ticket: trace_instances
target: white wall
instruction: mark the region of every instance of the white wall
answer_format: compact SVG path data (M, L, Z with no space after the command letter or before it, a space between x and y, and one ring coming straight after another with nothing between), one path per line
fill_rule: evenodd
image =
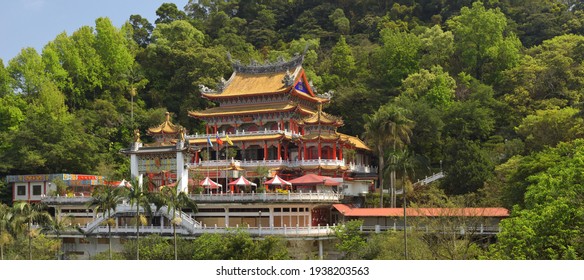
M368 181L345 181L339 186L343 188L342 194L343 193L345 195L356 196L365 194L369 192L369 188L370 182Z
M14 201L25 200L40 201L42 197L46 195L52 191L56 188L54 184L50 182L40 181L35 182L18 182L14 183L13 193L14 195ZM24 187L24 192L19 194L19 187ZM35 193L35 188L40 188L40 192Z

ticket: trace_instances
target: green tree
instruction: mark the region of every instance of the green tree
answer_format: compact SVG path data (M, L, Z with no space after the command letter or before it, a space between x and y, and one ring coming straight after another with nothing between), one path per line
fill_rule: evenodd
M4 260L4 250L5 246L10 244L13 239L11 232L13 229L13 225L14 220L13 219L14 215L13 213L13 209L6 205L7 204L0 203L0 260Z
M32 97L36 97L40 91L42 85L48 82L45 73L45 67L42 58L34 48L24 48L17 56L9 61L9 64L7 69L9 73L13 91L18 92L26 96Z
M498 9L486 9L482 2L478 1L473 3L471 8L465 7L461 8L460 15L453 17L447 21L447 25L451 28L454 35L455 53L460 58L459 65L459 70L469 73L482 82L494 83L500 80L502 71L511 67L516 63L519 57L519 51L521 44L517 37L513 33L507 32L507 21L505 15Z
M364 137L368 144L374 148L379 160L379 170L385 170L385 159L387 151L395 151L402 148L410 142L411 130L414 124L411 120L406 117L407 113L404 109L393 104L388 104L381 107L373 115L364 115L365 123L365 128ZM384 186L383 179L383 172L379 172L379 185L381 196L380 203L383 203L383 190ZM395 207L395 203L393 202L395 191L392 180L391 192L392 190L392 203L391 207Z
M430 28L425 29L418 36L421 42L420 52L422 53L420 60L420 67L430 69L435 66L439 65L449 70L450 63L455 50L454 45L454 36L451 31L443 31L440 25L435 25Z
M59 212L55 217L48 222L44 226L43 224L42 232L51 233L55 234L57 243L56 254L55 253L56 260L62 259L60 255L64 255L64 252L61 252L62 244L61 235L65 232L74 228L71 225L73 218L72 216L67 216L61 217Z
M136 258L136 250L140 250L139 255L141 260L171 260L173 257L173 249L168 239L165 238L158 235L151 234L153 235L148 235L143 238L134 240L130 242L125 243L123 253L125 259L132 259Z
M10 86L11 82L10 79L10 75L6 68L5 69L4 63L2 59L0 59L0 98L11 92Z
M124 77L130 70L134 63L134 56L130 51L129 42L122 31L113 26L112 22L107 18L98 18L96 21L95 49L100 57L105 69L101 78L105 88L110 90L113 98L117 97L116 94L123 94L125 89L128 88L128 80Z
M124 196L127 198L131 206L135 205L136 209L135 219L136 229L136 260L140 260L140 226L145 225L147 221L146 215L151 216L152 214L150 199L149 199L152 195L147 189L143 188L143 184L137 180L132 180L130 187L126 189ZM144 208L144 214L140 214L140 208ZM148 185L147 181L145 185Z
M333 13L329 15L329 19L331 20L333 24L336 28L339 33L343 35L349 35L350 33L351 26L350 25L350 20L346 17L344 12L342 9L338 8Z
M567 142L575 139L584 137L584 121L581 117L577 117L579 110L569 107L559 109L537 110L534 115L529 115L525 117L516 129L517 133L524 139L528 151L540 151L547 146L553 147L560 142Z
M378 234L374 234L368 239L367 244L363 250L362 259L373 260L400 260L404 259L404 239L401 232L393 231L388 231ZM424 234L415 231L408 233L408 259L413 260L428 260L433 259L431 251L426 241Z
M433 66L430 70L422 69L419 72L410 74L402 83L402 94L410 97L415 100L424 99L433 107L442 108L446 108L454 101L456 85L456 81L446 72L444 72L441 66Z
M33 259L32 246L32 242L33 238L37 236L38 232L32 228L33 223L38 223L39 225L43 225L52 220L52 217L43 209L43 205L39 204L32 204L22 201L20 201L13 205L16 220L18 225L24 225L26 229L25 228L26 235L28 239L28 249L29 259L32 260Z
M522 118L533 113L537 110L553 109L557 107L561 108L576 104L582 100L580 91L584 82L582 78L582 53L581 49L584 44L584 36L579 35L567 34L545 41L540 45L528 49L517 65L505 72L505 78L500 89L503 94L505 102L515 109L513 116L514 125L518 125Z
M416 124L412 129L411 144L407 147L415 154L423 158L420 163L430 166L436 167L438 162L443 159L443 150L444 140L443 133L444 123L443 119L445 112L440 109L433 106L425 99L415 100L404 95L400 95L395 101L397 105L406 109L408 113L407 118L411 120Z
M331 66L330 73L332 74L329 83L330 87L338 86L349 85L353 83L355 67L355 60L351 52L351 48L346 42L344 36L341 36L339 40L332 50L331 59Z
M188 208L194 213L198 212L198 208L196 203L188 197L187 193L180 191L175 187L163 186L160 192L156 194L151 196L151 200L154 204L156 206L157 210L164 206L166 206L170 215L172 213L173 220L172 218L171 223L173 228L174 248L174 255L176 261L178 258L178 247L177 239L176 226L181 224L182 220L180 216L183 208Z
M373 53L371 63L373 79L372 83L374 87L381 89L387 92L397 88L401 85L402 80L419 69L420 54L419 50L421 46L421 41L415 34L403 31L399 31L395 29L383 29L381 32L381 42L382 46Z
M140 47L145 48L150 42L150 37L154 27L148 20L149 19L143 17L139 15L131 15L129 19L129 23L131 24L133 31L133 39Z
M441 185L445 190L447 194L454 195L463 194L476 191L484 185L486 181L492 177L494 169L494 165L488 153L477 142L461 139L448 139L445 149L444 172L448 175L442 180Z
M156 10L156 14L158 17L155 22L157 25L162 23L163 24L170 23L179 20L185 20L186 18L186 14L182 11L177 8L176 4L172 3L164 3Z
M498 242L490 247L490 257L497 259L579 259L583 258L584 248L582 241L583 211L581 195L584 188L583 182L584 166L584 140L580 139L574 141L560 144L554 148L548 148L534 155L546 160L546 164L540 164L540 168L532 168L530 174L527 178L527 186L524 198L523 207L515 206L512 217L501 222L501 233L497 236Z
M92 208L93 208L95 212L102 213L104 219L104 223L108 226L108 230L109 258L112 259L112 252L111 227L115 225L116 222L113 213L124 198L122 191L125 189L121 188L101 185L95 188L92 194L92 201L86 206Z
M358 220L353 220L342 224L334 228L334 233L339 242L335 245L337 249L344 254L343 257L345 259L359 259L360 255L362 254L362 250L366 247L367 242L364 233L360 229L364 221Z

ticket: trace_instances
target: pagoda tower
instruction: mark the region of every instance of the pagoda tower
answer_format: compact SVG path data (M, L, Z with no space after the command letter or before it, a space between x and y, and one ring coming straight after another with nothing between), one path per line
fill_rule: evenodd
M248 65L243 65L238 61L231 61L234 71L228 80L223 80L214 90L202 85L200 86L202 96L216 103L218 106L199 111L189 111L189 116L205 121L205 134L186 136L189 144L198 147L200 152L213 145L213 149L209 149L208 159L229 160L245 170L248 177L272 177L277 174L288 180L306 173L314 173L342 178L350 165L343 160L343 149L352 149L368 157L370 153L369 148L356 137L345 135L337 132L337 128L343 125L342 119L323 112L323 105L331 101L328 97L317 95L310 83L302 66L304 55L298 55L287 61L281 59L275 63L260 64L253 62ZM192 158L192 171L204 172L205 168L213 168L201 162L201 156L197 154ZM222 150L227 146L232 146L237 152L230 158ZM269 171L265 174L256 174L255 170L264 165ZM226 144L228 138L231 145Z

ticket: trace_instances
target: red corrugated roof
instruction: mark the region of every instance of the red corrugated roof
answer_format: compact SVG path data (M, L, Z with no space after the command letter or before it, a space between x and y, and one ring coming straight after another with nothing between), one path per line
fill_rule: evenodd
M406 208L406 215L412 217L431 217L450 216L483 217L509 217L509 211L504 208ZM403 217L403 208L354 208L344 204L334 204L333 207L342 214L347 217Z

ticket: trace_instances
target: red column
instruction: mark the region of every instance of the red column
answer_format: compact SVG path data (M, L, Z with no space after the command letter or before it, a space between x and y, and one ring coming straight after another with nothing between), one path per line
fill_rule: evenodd
M342 145L339 150L339 160L343 160L343 152Z
M306 147L306 143L303 143L303 147L304 151L303 150L304 154L304 159L308 159L308 153Z
M285 145L284 148L284 160L288 160L288 145Z
M206 133L207 134L209 134L209 125L207 124L205 125Z
M195 163L198 163L199 161L199 151L196 151L195 154Z
M322 149L320 140L319 139L318 146L318 157L319 159L322 158Z
M337 143L334 143L333 148L333 159L336 159L337 157Z
M264 141L264 160L267 160L268 156L267 158L268 155L267 150L267 141Z
M281 141L278 142L277 153L277 158L275 159L280 160L281 158Z
M216 123L214 126L214 132L215 134L218 133L218 127Z

